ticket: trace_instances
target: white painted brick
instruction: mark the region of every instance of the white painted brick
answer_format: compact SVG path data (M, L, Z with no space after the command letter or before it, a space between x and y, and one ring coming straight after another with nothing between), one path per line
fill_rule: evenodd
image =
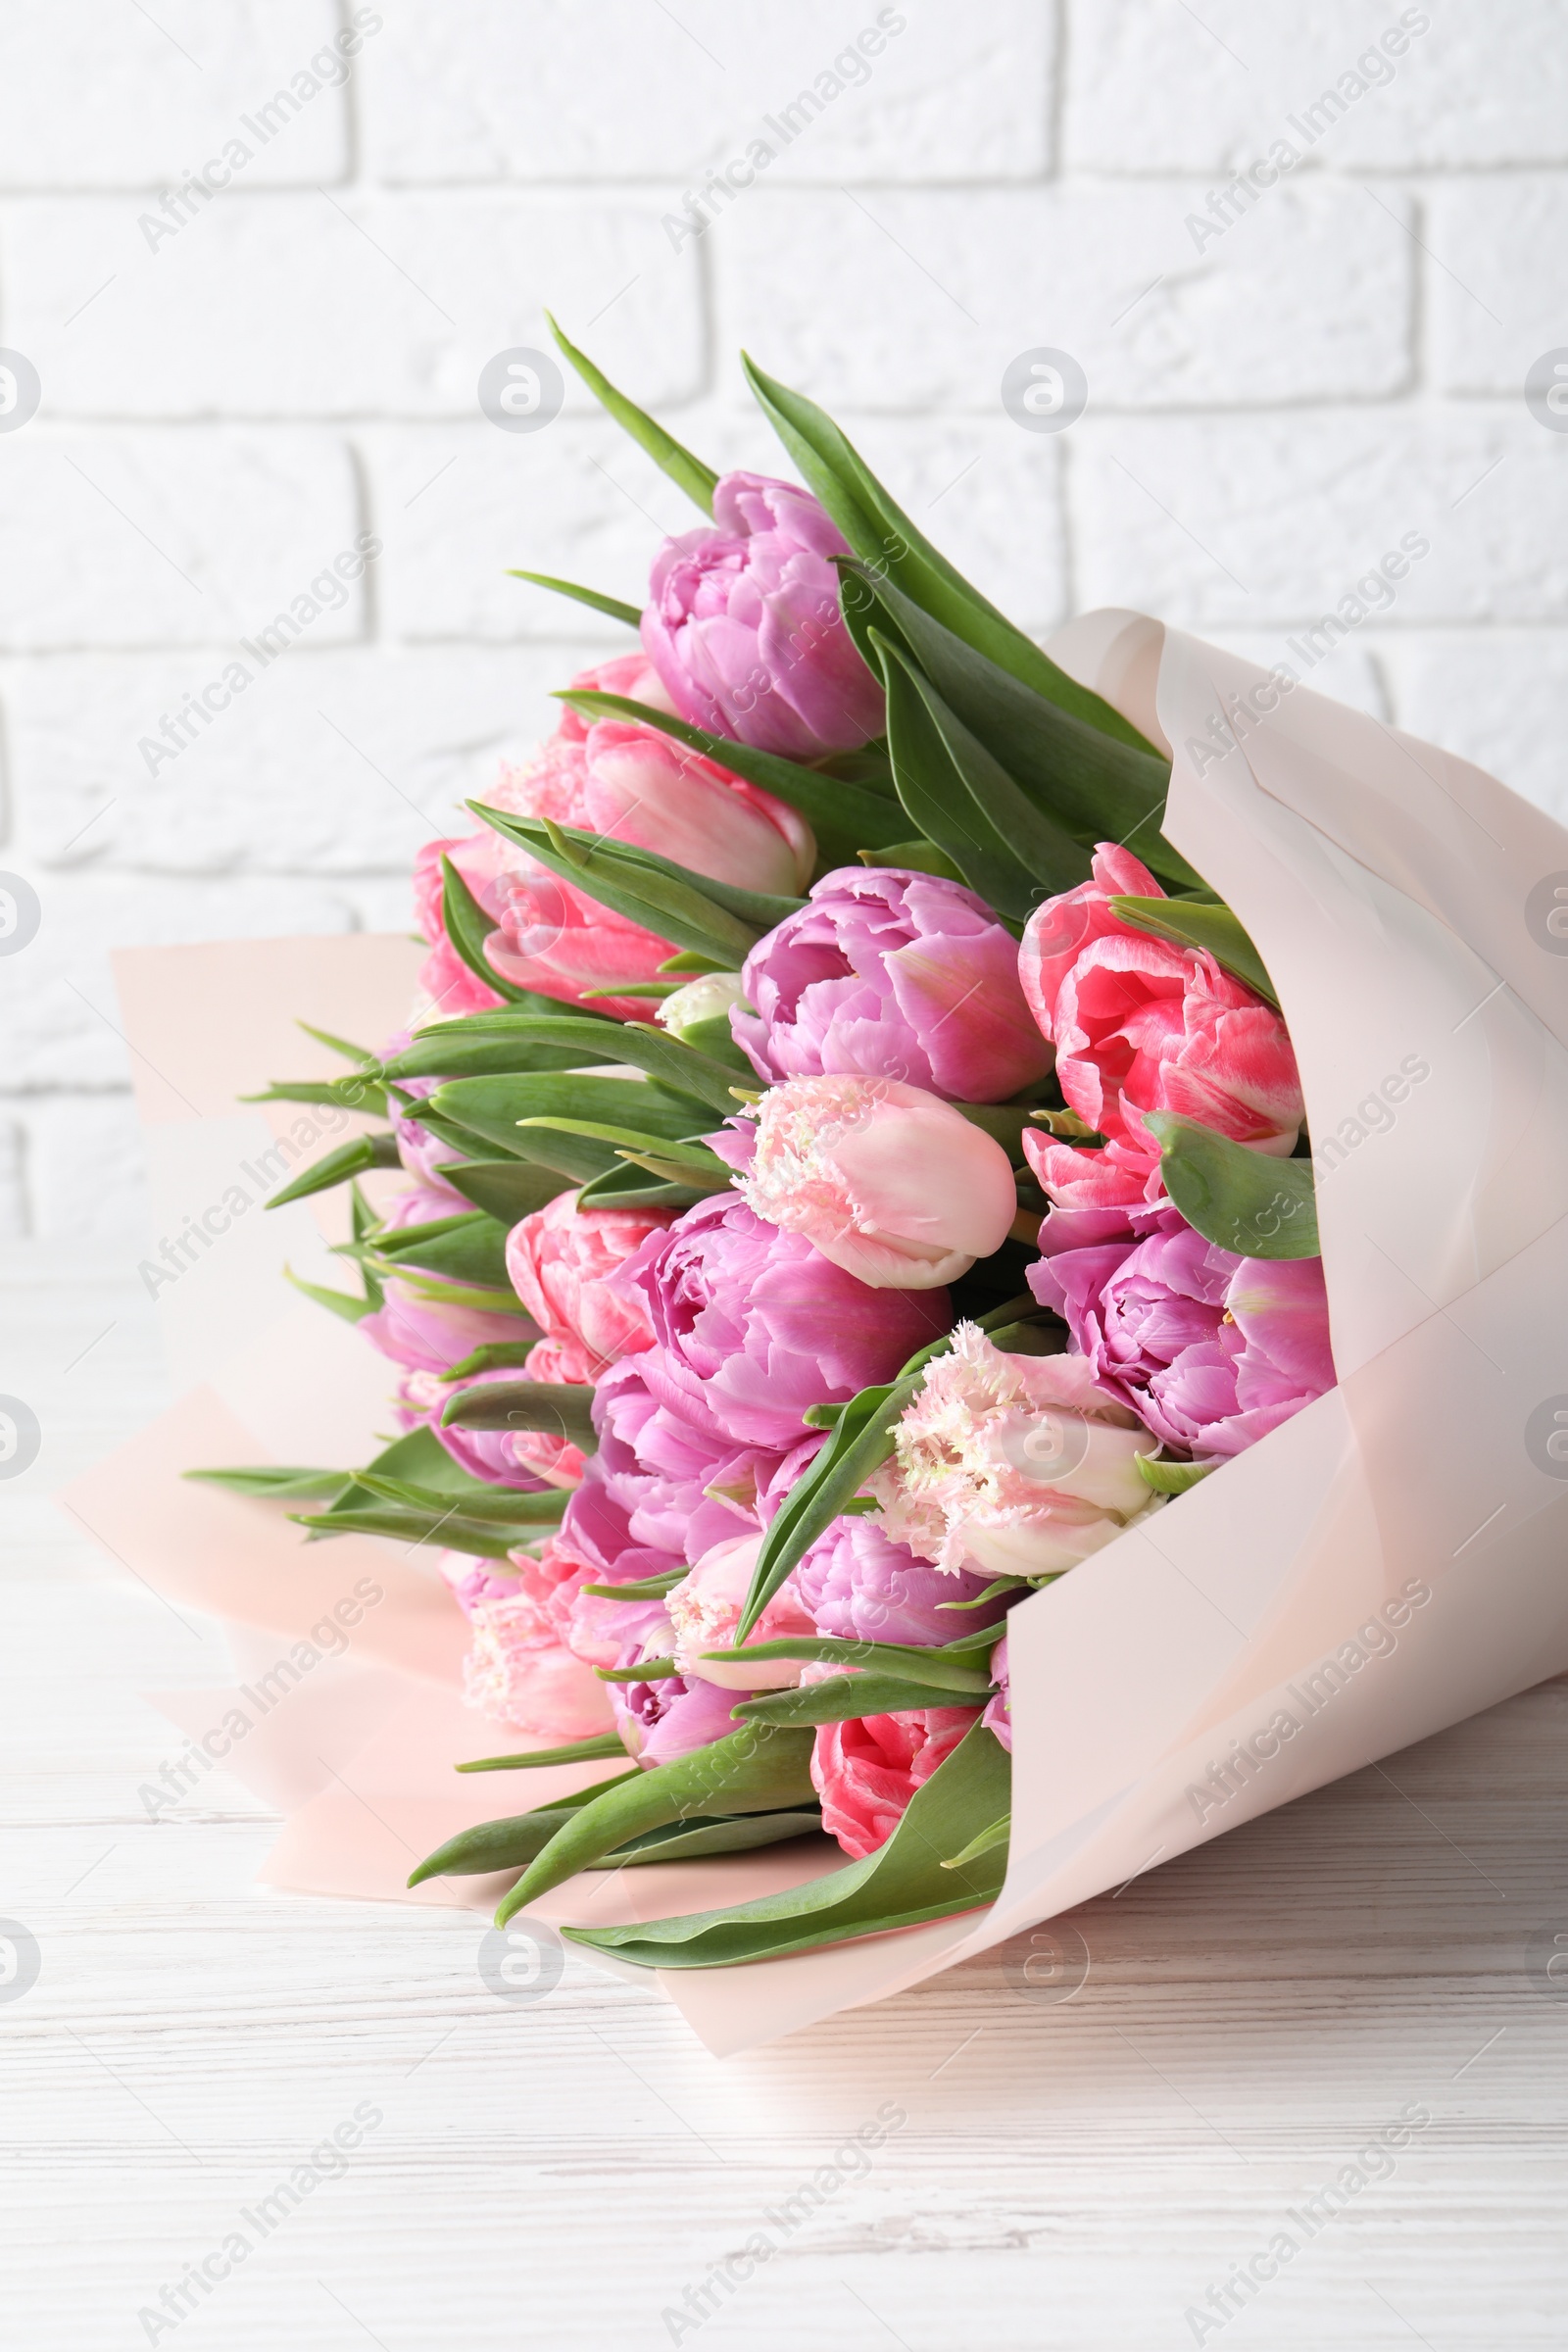
M0 960L0 1091L119 1087L128 1082L128 1054L122 1038L108 956L115 946L175 944L212 939L343 932L355 928L354 910L339 891L310 880L234 879L218 884L141 876L51 876L38 868L29 872L18 861L41 901L42 918L37 935L25 949Z
M206 0L161 0L153 13L110 0L75 0L66 9L45 0L11 0L0 16L0 184L10 187L163 187L237 140L254 150L243 171L249 182L306 184L343 172L346 156L342 55L331 56L339 17L330 0L228 0L219 9ZM279 132L265 142L239 122L292 84L299 109L278 108Z
M347 451L333 436L208 430L74 433L43 429L35 422L0 446L0 545L27 550L26 561L0 563L0 649L226 643L265 625L354 541L361 528L354 472ZM352 588L341 608L323 612L309 628L313 645L352 639L360 630L362 590Z
M478 372L495 352L522 345L551 350L545 308L587 341L600 365L643 401L673 402L696 391L702 363L701 301L696 255L675 253L661 226L658 198L465 193L397 196L317 190L302 195L223 195L151 247L138 221L153 219L133 198L21 202L10 211L5 337L28 355L43 380L45 416L478 416ZM596 405L573 371L564 368L568 409L583 414Z
M1557 12L1548 6L1522 8L1507 20L1465 9L1367 7L1364 0L1316 0L1311 9L1258 8L1253 0L1209 0L1197 12L1177 0L1072 0L1064 148L1070 166L1130 172L1238 170L1285 139L1302 156L1341 170L1443 169L1568 160L1568 56ZM1412 35L1403 56L1354 71L1387 31L1425 17L1429 29ZM1310 116L1328 90L1345 104Z
M1494 179L1475 178L1435 189L1426 208L1426 235L1438 265L1429 275L1429 299L1434 379L1446 392L1510 394L1522 400L1525 375L1534 360L1568 344L1568 315L1563 312L1561 259L1568 233L1568 175L1508 174Z
M150 1208L140 1129L129 1093L44 1097L24 1104L29 1229L37 1235L94 1239L123 1239L128 1246L139 1244L148 1227Z
M1085 422L1074 430L1071 499L1081 605L1136 605L1199 629L1294 626L1327 612L1406 531L1427 535L1432 549L1400 584L1393 611L1372 618L1369 629L1496 619L1539 621L1568 618L1568 469L1552 437L1538 429L1520 403L1509 409L1358 411L1276 416Z
M370 168L389 180L691 177L762 142L773 150L767 177L919 181L1037 174L1048 166L1054 12L1039 0L988 0L985 9L956 12L938 0L906 0L901 9L879 9L875 0L798 0L787 10L739 10L721 0L684 0L676 12L636 0L470 0L459 11L434 0L402 0L363 61ZM891 30L881 53L856 68L851 45L880 22ZM779 122L806 91L816 101Z
M163 756L159 725L218 674L208 656L66 657L12 664L0 677L10 750L18 854L58 876L129 867L171 874L387 872L404 880L419 844L437 834L472 828L461 803L487 790L503 758L519 759L560 719L549 691L593 658L591 647L533 647L508 653L454 647L424 651L365 649L317 656L293 650L259 672L178 756Z
M1060 622L1067 611L1066 555L1060 502L1060 451L1054 438L1021 432L1006 418L898 419L844 412L839 418L856 446L913 522L969 580L1021 626L1039 637Z
M1568 631L1497 629L1448 633L1411 632L1391 640L1385 658L1395 689L1399 725L1472 760L1567 824L1568 811Z
M1165 408L1380 396L1407 381L1413 246L1361 193L1321 179L1273 190L1200 256L1184 222L1203 194L1190 183L1108 185L940 195L900 191L757 194L711 230L721 350L740 343L824 402L900 409L952 406L1000 412L1003 369L1021 350L1063 348L1085 368L1094 406Z
M425 428L368 428L361 434L384 554L377 568L382 617L394 636L508 642L527 638L592 642L608 654L630 644L624 629L582 607L506 575L519 567L571 580L632 604L644 601L649 564L666 530L688 530L701 522L699 512L609 419L595 425L564 418L534 435L512 435L483 421ZM669 427L684 436L687 419L674 414Z

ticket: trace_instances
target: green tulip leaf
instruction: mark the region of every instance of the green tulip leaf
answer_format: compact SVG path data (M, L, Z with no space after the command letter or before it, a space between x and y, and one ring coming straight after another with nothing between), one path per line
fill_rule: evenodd
M1028 687L927 613L885 575L847 565L846 575L857 579L866 604L859 626L879 631L904 650L957 719L987 748L1024 797L1083 846L1106 840L1121 842L1162 877L1185 889L1202 887L1200 877L1161 834L1170 765L1144 744L1118 740Z
M713 493L719 478L712 468L690 453L640 408L614 387L591 360L569 341L554 318L547 311L546 318L558 347L608 413L700 509L711 517Z
M511 1890L496 1914L496 1925L503 1925L530 1902L628 1840L665 1824L725 1815L774 1812L814 1804L815 1792L808 1770L814 1736L808 1730L744 1726L723 1739L640 1774L637 1783L619 1784L584 1807L557 1835Z
M617 1126L635 1119L636 1131L675 1144L711 1115L702 1104L672 1094L653 1082L572 1073L469 1078L442 1086L430 1100L438 1116L447 1113L475 1134L582 1182L615 1165L615 1148L592 1138L552 1129L524 1128L519 1122L532 1118L566 1119Z
M906 599L1031 691L1109 738L1149 752L1145 739L1103 699L1076 682L964 579L914 527L833 420L814 402L773 380L743 354L748 381L781 441L856 554L879 578L896 573Z
M1000 912L1024 920L1041 898L1073 888L1089 876L1092 861L1084 847L1023 793L988 749L948 707L924 673L894 645L873 633L889 685L889 737L895 771L907 814L930 833L934 816L943 829L932 836ZM906 790L905 776L912 765L912 789Z
M442 1163L440 1172L443 1180L509 1228L541 1207L569 1187L570 1179L534 1161L504 1160Z
M327 1500L339 1493L351 1476L349 1472L269 1464L231 1468L190 1469L180 1473L185 1480L217 1486L247 1498L273 1500Z
M368 1245L385 1269L402 1275L407 1267L466 1284L511 1291L506 1255L507 1226L479 1209L373 1236Z
M1279 1260L1317 1257L1320 1251L1312 1169L1309 1158L1280 1158L1244 1147L1192 1120L1161 1112L1145 1113L1146 1123L1161 1145L1161 1177L1174 1204L1202 1237L1244 1257Z
M518 578L575 602L626 626L635 632L640 628L641 614L640 609L591 589L557 577L525 569L510 568L507 576Z
M564 1745L522 1753L471 1760L460 1763L454 1768L461 1773L541 1768L625 1756L626 1751L616 1733L605 1733ZM610 1784L602 1783L583 1792L584 1797L594 1794Z
M994 1693L991 1685L979 1677L978 1690L961 1694L943 1684L867 1672L838 1676L796 1688L765 1692L738 1702L732 1712L740 1721L780 1726L816 1725L924 1709L983 1704Z
M552 1434L578 1446L585 1453L596 1449L598 1441L591 1417L592 1386L520 1380L514 1382L485 1382L453 1396L442 1412L442 1426L488 1430L528 1430Z
M497 927L476 899L452 860L444 855L441 859L443 879L442 925L454 951L470 971L498 997L511 1002L532 1002L532 993L521 989L495 971L484 955L485 942Z
M391 1132L356 1137L326 1153L269 1200L265 1204L270 1210L325 1190L374 1168L390 1168L400 1164L396 1138Z
M605 1929L563 1928L567 1939L643 1967L716 1967L778 1957L980 1908L994 1901L1005 1877L1006 1847L997 1842L967 1861L962 1848L973 1841L975 1821L994 1824L1010 1803L1010 1758L989 1731L977 1723L913 1796L891 1838L871 1855L792 1888L724 1909Z

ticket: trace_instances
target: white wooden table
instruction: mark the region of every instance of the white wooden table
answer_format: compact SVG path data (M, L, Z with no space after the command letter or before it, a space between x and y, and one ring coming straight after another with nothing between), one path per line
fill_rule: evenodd
M1200 2341L1245 2352L1337 2344L1456 2352L1568 2345L1568 1683L1552 1684L1158 1870L1074 1915L1091 1966L1071 2000L1029 1988L1021 1943L747 2058L712 2060L661 1998L577 1962L540 2002L503 2002L478 1980L476 1917L277 1897L249 1885L272 1825L220 1770L153 1823L137 1793L182 1741L137 1693L215 1679L221 1639L180 1620L66 1523L46 1494L159 1410L165 1397L152 1316L126 1259L12 1251L0 1387L33 1405L45 1433L37 1464L0 1487L4 1519L5 1914L36 1936L42 1970L28 1990L0 1985L7 2342L31 2351L143 2345L487 2352L569 2345L931 2352L1155 2352ZM1306 2205L1411 2104L1431 2118L1324 2221ZM898 2119L859 2176L832 2165L835 2148L880 2111ZM769 2259L717 2268L760 2233ZM1253 2280L1205 2300L1257 2256Z

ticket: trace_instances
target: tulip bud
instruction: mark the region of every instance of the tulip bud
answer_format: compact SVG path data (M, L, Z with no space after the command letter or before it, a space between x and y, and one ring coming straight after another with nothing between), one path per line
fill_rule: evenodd
M731 1007L745 1000L740 974L720 971L705 974L674 991L658 1005L655 1016L657 1023L678 1039L710 1022L727 1018Z
M1016 1190L1007 1154L997 1142L954 1107L916 1087L885 1079L821 1077L795 1080L768 1090L759 1106L756 1152L750 1168L736 1179L757 1215L805 1237L826 1257L873 1289L922 1290L947 1285L1000 1248L1016 1214Z

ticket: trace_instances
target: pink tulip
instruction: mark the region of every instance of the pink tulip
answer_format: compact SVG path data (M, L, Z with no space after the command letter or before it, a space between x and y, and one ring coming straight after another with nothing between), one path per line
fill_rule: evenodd
M529 767L505 769L489 803L506 813L538 817L654 851L697 873L770 895L796 896L808 880L816 855L810 827L787 805L644 724L612 719L587 722L569 710ZM502 1001L464 966L446 939L441 920L441 856L448 857L495 926L485 940L485 955L497 972L515 986L570 1004L617 983L650 979L672 951L668 942L612 911L487 828L472 836L426 845L416 863L416 898L420 927L433 946L420 982L444 1014L479 1009ZM573 683L669 707L663 694L644 691L652 672L640 655L579 674ZM598 998L594 1006L623 1018L648 1018L647 999Z
M757 1215L807 1238L821 1253L870 1287L915 1290L946 1286L1001 1247L1016 1214L1016 1190L1007 1154L1001 1145L950 1104L916 1087L891 1080L828 1075L795 1080L768 1089L759 1105L755 1154L737 1184Z
M385 1283L383 1306L361 1319L358 1328L381 1352L408 1369L444 1378L452 1367L482 1345L511 1342L529 1335L528 1326L515 1314L484 1310L426 1297L400 1279Z
M898 1826L912 1796L953 1751L977 1719L977 1709L956 1707L914 1710L889 1715L873 1715L820 1726L816 1733L810 1766L811 1779L821 1798L823 1827L853 1859L862 1859L886 1843Z
M653 1329L637 1296L612 1285L610 1279L653 1233L668 1230L674 1212L646 1208L582 1210L567 1191L513 1227L507 1242L507 1266L515 1292L541 1330L561 1348L563 1369L553 1377L580 1383L594 1383L612 1363L652 1345Z
M517 1579L510 1593L479 1593L465 1603L474 1641L465 1667L465 1702L503 1722L541 1737L568 1742L611 1729L614 1719L607 1689L591 1667L565 1647L564 1632L571 1597L589 1572L547 1542L537 1559L519 1554Z
M1142 1114L1158 1110L1189 1117L1244 1145L1276 1156L1290 1156L1299 1133L1303 1105L1294 1053L1281 1014L1203 952L1156 939L1120 922L1108 905L1111 895L1164 896L1152 874L1124 849L1100 845L1091 881L1041 906L1029 922L1019 955L1020 979L1041 1031L1056 1048L1056 1070L1065 1103L1106 1140L1103 1148L1080 1149L1025 1133L1025 1156L1057 1205L1071 1210L1127 1206L1161 1198L1160 1150Z

